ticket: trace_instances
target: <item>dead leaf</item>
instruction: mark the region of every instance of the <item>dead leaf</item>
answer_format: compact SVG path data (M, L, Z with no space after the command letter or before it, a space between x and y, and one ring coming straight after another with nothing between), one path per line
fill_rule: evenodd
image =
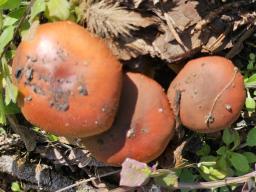
M122 164L122 169L120 175L120 186L133 187L138 187L143 185L149 181L151 170L147 165L148 164L144 163L134 160L135 159L126 158L126 159Z

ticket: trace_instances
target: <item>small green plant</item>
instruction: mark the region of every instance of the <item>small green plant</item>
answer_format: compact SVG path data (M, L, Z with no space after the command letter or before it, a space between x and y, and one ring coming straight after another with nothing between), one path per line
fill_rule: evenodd
M240 176L249 172L253 171L252 167L256 162L256 154L252 152L249 147L253 147L256 146L256 128L254 128L249 131L243 144L241 144L241 139L239 134L237 130L231 129L226 129L223 131L222 140L223 144L217 149L216 154L213 150L212 152L210 146L206 143L204 143L201 148L197 151L197 155L200 157L200 161L197 165L199 173L202 178L207 181L213 181L223 179L227 177L236 176ZM248 151L243 149L247 146Z
M13 182L12 182L11 186L11 190L14 192L22 192L22 188L21 184L17 181Z
M243 71L244 77L245 87L246 85L247 91L247 95L245 105L247 110L250 116L253 112L255 112L256 104L254 97L255 95L256 97L256 92L251 92L250 89L254 88L255 90L256 86L256 56L254 53L250 53L249 55L248 62L246 70Z

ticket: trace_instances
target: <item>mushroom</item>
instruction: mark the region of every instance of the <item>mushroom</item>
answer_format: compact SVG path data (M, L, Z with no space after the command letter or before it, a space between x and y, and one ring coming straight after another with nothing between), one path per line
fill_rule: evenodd
M110 128L113 122L118 106L121 91L122 81L122 72L121 65L118 60L114 57L103 41L91 34L82 27L70 21L57 22L44 24L39 26L30 38L21 42L18 48L14 59L12 68L13 72L13 81L20 91L19 100L18 102L22 112L26 119L33 124L47 131L58 135L76 137L82 137L89 136L103 132Z
M111 129L101 134L86 138L82 138L80 144L90 151L94 157L98 160L111 165L118 166L128 157L139 161L148 162L155 159L163 152L174 133L174 127L175 123L174 116L172 112L166 95L160 85L153 80L141 74L130 72L124 75L123 86L118 114Z
M172 82L168 90L168 97L175 114L179 116L182 124L192 130L205 133L215 132L231 125L239 116L245 100L245 90L243 78L237 67L235 67L231 61L225 58L217 56L209 56L207 57L203 57L189 61Z

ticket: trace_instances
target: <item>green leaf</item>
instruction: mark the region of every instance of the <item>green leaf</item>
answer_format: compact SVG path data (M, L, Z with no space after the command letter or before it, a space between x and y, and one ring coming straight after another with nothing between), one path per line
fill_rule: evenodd
M65 20L69 18L70 12L70 3L66 0L49 0L49 2L47 2L47 16L52 20Z
M204 143L203 143L202 147L195 153L199 156L205 156L209 154L210 152L210 146L208 144Z
M234 150L239 146L241 142L239 133L237 132L239 131L233 130L233 136L234 144L231 150L233 151Z
M198 176L194 174L193 175L193 170L190 168L182 168L184 169L180 169L179 172L178 174L177 172L177 176L178 176L180 181L183 182L194 182Z
M8 0L0 0L0 7L4 5Z
M201 157L200 162L216 162L217 158L218 157L213 156L209 155L211 156L205 156Z
M0 38L0 54L2 53L5 46L13 39L14 31L14 26L10 26L6 28L5 29L1 35Z
M216 152L218 155L223 155L227 153L228 149L226 146L223 146L219 148Z
M3 27L7 27L13 25L20 20L20 19L24 13L25 12L25 8L23 7L21 7L12 11L6 16L5 17L3 21Z
M12 182L11 186L11 190L14 192L20 192L21 190L20 184L17 182Z
M19 7L21 3L21 0L8 0L6 1L4 2L6 3L1 3L0 1L0 8L3 9L15 9Z
M5 27L13 25L18 21L18 18L15 18L8 16L7 15L3 21L3 27Z
M249 163L246 157L246 156L243 155L239 153L232 152L229 158L230 161L233 167L238 171L244 173L248 172L250 169Z
M209 180L217 180L225 178L227 175L226 173L222 171L217 169L218 168L212 167L207 167L207 168L203 166L203 168L202 166L199 170L200 174L204 179L208 181Z
M5 80L6 84L5 89L5 104L8 105L9 105L11 101L15 103L16 103L16 101L18 94L18 90L16 86L12 83L10 77L6 77Z
M205 174L210 174L210 171L208 167L203 165L202 165L198 168Z
M7 134L4 128L2 127L0 127L0 135L6 135Z
M156 184L164 187L169 187L175 185L177 183L178 179L175 173L171 173L171 172L167 174L163 174L163 175L161 174L158 176L153 177L154 180Z
M45 11L46 7L45 0L36 0L31 9L31 13L30 17L29 22L32 23L35 17L40 13Z
M256 55L254 53L250 53L249 56L249 60L253 62L255 62L256 58Z
M247 135L246 144L251 147L254 146L256 146L256 128L254 128L250 130Z
M249 111L255 111L256 103L254 99L250 97L247 97L245 103L246 109Z
M6 117L5 108L3 96L3 91L2 93L3 89L0 85L0 124L1 124L5 125L6 123Z
M197 164L198 168L199 167L203 165L204 166L208 166L206 167L211 166L212 166L216 165L216 161L203 161Z
M11 102L11 103L5 106L5 112L7 115L11 115L15 114L20 113L20 109L15 103Z
M0 108L0 124L5 125L6 125L6 118L5 111L3 109L2 103L1 101Z
M233 174L233 172L230 166L230 162L228 162L227 157L228 156L220 156L217 161L216 164L216 168L219 168L217 169L224 171L222 172L226 172L229 176Z
M58 141L59 139L59 137L52 134L47 134L47 137L49 141L54 142Z
M3 27L4 18L3 15L3 11L0 10L0 31L2 31Z
M192 183L195 182L198 177L198 175L194 174L193 175L193 170L190 168L183 168L178 170L177 169L176 173L178 177L180 182ZM183 190L179 190L182 192L192 192L191 190L181 189Z
M254 62L253 61L249 61L248 65L247 66L247 70L253 70L254 68Z
M231 145L229 144L233 143L234 139L232 131L229 129L224 129L222 138L223 142L227 145Z
M42 130L38 127L33 127L33 129L32 127L33 131L38 132L38 133Z
M210 175L211 175L216 178L219 179L223 179L227 176L226 173L219 170L215 168L211 167L209 169Z
M255 163L256 161L256 155L254 153L250 152L245 152L241 154L244 155L247 159L249 163Z
M11 101L13 101L13 103L16 103L16 100L18 95L18 91L17 87L13 85L12 80L11 82L10 74L6 59L4 57L2 60L2 69L3 77L5 81L5 103L6 105L10 104Z
M228 146L230 146L230 144L234 143L234 144L231 150L233 150L240 145L240 138L239 134L236 130L232 129L228 129L228 128L224 130L223 133L222 139L224 143ZM223 152L218 153L219 155L223 155L222 154L225 153L225 151ZM221 154L219 153L223 153Z
M220 189L216 191L218 192L230 192L230 188L226 186L219 188Z
M256 83L256 74L254 74L249 77L250 78L245 79L246 86L253 85L255 85Z

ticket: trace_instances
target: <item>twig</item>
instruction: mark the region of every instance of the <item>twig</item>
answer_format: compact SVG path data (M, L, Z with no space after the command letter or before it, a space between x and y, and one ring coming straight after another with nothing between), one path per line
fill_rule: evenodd
M205 122L207 125L208 127L209 125L210 124L214 122L214 120L213 111L216 104L218 100L227 89L231 86L235 79L238 72L238 68L236 67L234 67L234 74L232 78L228 83L219 93L215 98L212 105L209 113L207 114Z
M243 0L241 1L228 3L223 5L223 6L216 9L211 12L206 16L205 16L203 20L199 21L191 32L191 34L195 34L194 33L201 30L205 27L213 20L219 15L226 10L238 8L242 6L242 5L246 5L248 2ZM252 3L251 1L249 4Z
M56 145L52 145L55 150L59 152L58 153L62 156L62 158L71 170L73 172L75 172L75 170L74 166L73 166L68 158L68 154L67 156L65 153L64 154L61 148ZM51 143L50 144L51 146Z
M136 189L137 188L129 187L118 187L118 188L110 190L109 192L126 192L135 191Z
M256 26L250 26L249 29L246 30L243 35L239 38L237 42L231 50L227 53L225 57L228 58L232 58L236 55L242 50L243 46L243 42L250 37L251 37L251 35L255 32L256 28Z
M214 181L208 182L188 183L178 183L174 186L171 188L180 189L191 189L189 190L198 189L209 189L221 187L231 184L235 184L233 183L239 184L247 182L249 179L256 176L256 171L254 171L252 172L242 176L237 177L233 177L227 178L223 180Z
M215 51L221 46L223 41L231 30L231 26L229 23L228 25L223 33L222 32L214 42L207 46L203 46L202 49L211 53Z
M181 45L182 49L184 49L184 51L187 51L188 49L184 44L181 39L179 35L176 31L173 25L171 17L166 13L164 13L164 17L166 21L168 27L170 31L174 37L177 42Z
M104 174L100 175L96 177L92 177L88 179L84 180L81 181L71 185L58 190L55 192L62 192L73 188L86 183L100 178L116 174L120 172L120 170L118 170L116 171L111 172Z
M208 189L217 188L225 186L232 184L241 184L246 182L251 178L256 177L256 171L254 171L252 172L242 176L234 177L230 177L222 180L206 182L191 183L187 183L179 182L173 186L172 186L168 188L175 189L187 189L191 190L202 189ZM129 187L131 188L127 188L121 189L123 188L118 188L115 190L111 190L111 192L126 192L135 189L134 187Z

